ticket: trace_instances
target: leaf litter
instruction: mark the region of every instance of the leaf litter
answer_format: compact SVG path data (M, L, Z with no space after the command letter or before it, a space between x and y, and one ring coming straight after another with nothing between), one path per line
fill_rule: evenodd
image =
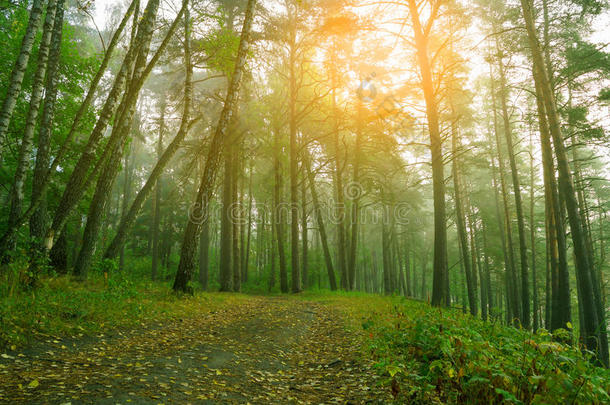
M73 339L52 338L23 353L12 352L0 358L0 403L54 403L65 404L98 403L102 404L195 403L285 403L338 404L384 403L392 401L391 391L380 385L371 359L362 358L359 337L346 330L345 312L328 303L292 299L284 297L251 297L247 300L227 301L225 308L178 319L173 319L125 331Z

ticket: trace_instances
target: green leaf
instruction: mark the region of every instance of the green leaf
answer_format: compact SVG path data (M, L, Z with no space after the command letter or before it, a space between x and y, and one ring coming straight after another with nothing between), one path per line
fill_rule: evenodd
M388 365L386 368L390 376L391 377L393 377L402 370L398 367L394 365Z

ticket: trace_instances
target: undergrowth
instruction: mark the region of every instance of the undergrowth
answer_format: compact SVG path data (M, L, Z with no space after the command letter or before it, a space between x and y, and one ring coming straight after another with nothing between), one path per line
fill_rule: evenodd
M544 329L534 333L502 325L496 322L485 322L455 310L433 308L423 303L397 298L373 298L359 299L355 296L347 299L361 303L344 304L351 313L350 319L357 319L364 341L364 349L377 360L377 368L399 403L421 404L440 403L463 404L595 404L610 403L610 371L593 365L589 353L584 353L576 346L557 343L568 335L567 331L556 331L556 339Z
M38 279L36 287L23 289L16 288L10 277L4 277L0 282L0 351L25 346L35 339L43 339L56 336L77 336L88 335L116 328L131 327L153 321L160 321L176 317L184 318L213 310L221 307L229 300L241 300L244 296L213 293L196 292L194 296L178 296L172 292L170 284L165 282L151 282L133 274L122 272L114 272L107 276L102 272L92 272L85 282L74 281L70 276L47 275Z
M362 336L363 355L375 359L377 369L398 403L421 404L441 403L460 404L579 404L610 403L610 371L594 366L588 354L577 347L558 343L568 335L566 331L559 331L560 339L556 339L543 329L534 333L502 325L497 322L485 322L455 310L432 308L424 303L393 297L386 297L357 293L328 292L321 290L289 296L293 299L314 300L330 304L346 313L350 330ZM176 317L186 318L248 300L246 295L195 292L195 296L175 296L168 283L146 281L139 275L114 271L107 277L100 271L92 273L86 282L77 282L66 276L47 276L39 279L36 288L16 290L8 277L0 281L0 350L11 349L28 344L31 340L59 336L80 336L116 328L132 327L152 321L157 322Z

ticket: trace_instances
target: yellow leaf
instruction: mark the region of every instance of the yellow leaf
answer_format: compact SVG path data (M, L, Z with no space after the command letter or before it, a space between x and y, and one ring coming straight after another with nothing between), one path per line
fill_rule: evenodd
M36 379L32 381L28 384L28 388L35 388L39 386L39 381Z
M222 372L220 370L216 370L216 375L222 375Z
M451 379L452 378L455 376L455 370L453 368L449 368L448 371L448 375Z
M573 329L573 326L571 322L567 322L566 325L568 329Z

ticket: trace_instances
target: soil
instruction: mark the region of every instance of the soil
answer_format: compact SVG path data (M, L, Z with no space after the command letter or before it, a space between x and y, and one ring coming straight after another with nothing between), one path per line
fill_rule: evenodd
M190 404L243 403L259 404L316 403L332 403L351 404L393 402L390 390L380 384L371 360L363 357L358 338L345 327L345 315L331 304L275 297L253 297L245 303L231 304L228 308L189 319L176 319L166 323L144 325L140 328L98 336L40 342L27 349L0 357L0 403L105 404L152 404L167 403Z

